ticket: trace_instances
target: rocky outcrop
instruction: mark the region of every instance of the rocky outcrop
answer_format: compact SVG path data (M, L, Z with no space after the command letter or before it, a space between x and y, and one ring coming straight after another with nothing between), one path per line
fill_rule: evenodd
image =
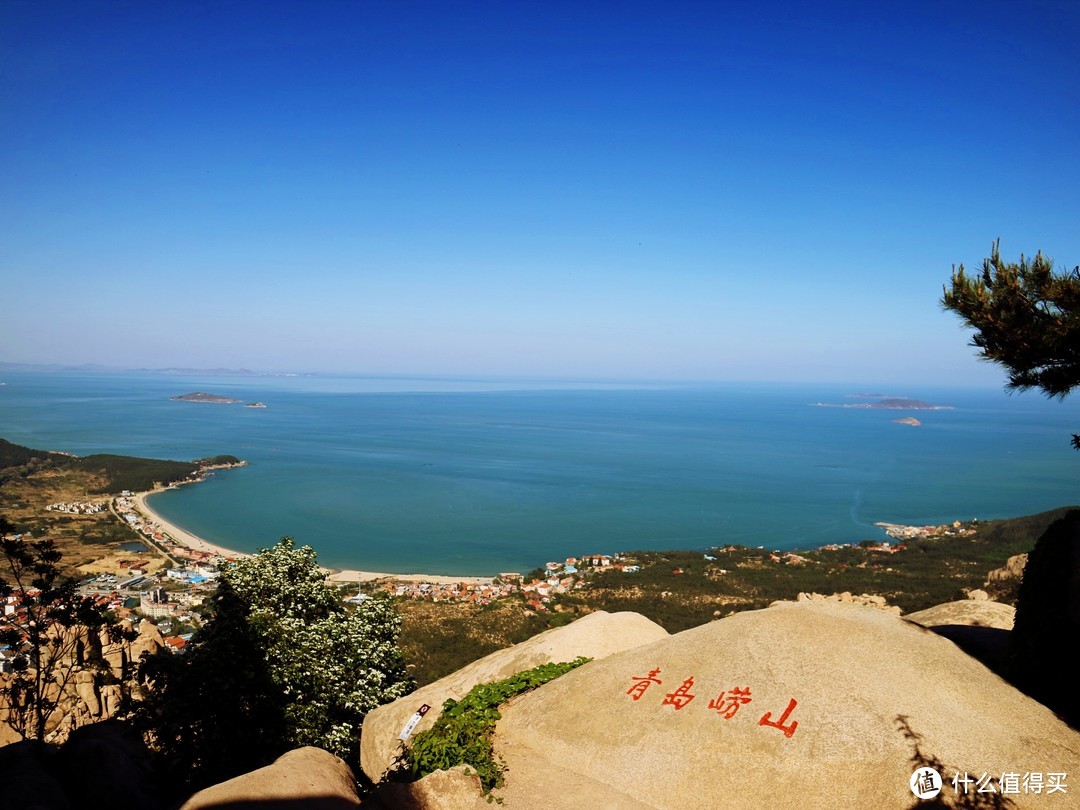
M1015 619L1015 608L994 601L966 599L942 604L903 616L907 620L929 628L938 626L957 625L994 628L1004 630L1011 630Z
M158 627L153 622L146 619L140 620L137 625L128 618L121 623L127 631L137 633L132 641L125 640L111 641L106 630L101 631L99 641L102 656L114 677L119 679L131 674L132 669L139 663L143 655L156 653L165 646L163 637Z
M413 783L388 783L381 786L364 801L364 808L372 810L486 810L491 806L482 795L479 777L466 766L458 766L447 770L437 771Z
M504 807L532 808L542 795L544 807L664 808L705 807L909 807L916 803L908 782L917 767L935 763L945 780L944 799L955 802L951 780L955 774L991 775L998 789L1001 772L1074 774L1080 767L1080 736L1044 707L1017 691L946 639L882 611L839 602L805 602L738 614L586 665L506 704L496 732L495 747L508 766ZM1008 796L1019 808L1041 803L1046 797L1020 794Z
M985 599L972 599L969 592L969 598L939 605L904 616L906 620L913 622L949 639L967 653L999 674L1004 674L1008 651L1009 637L1015 618L1015 608L995 601Z
M564 627L547 631L509 648L497 651L436 682L425 686L405 697L372 711L364 720L361 738L361 765L367 776L377 782L391 768L400 746L399 735L413 714L424 704L432 707L415 728L413 734L432 725L447 699L460 700L474 685L495 681L548 662L569 661L581 656L598 659L667 637L667 631L639 614L626 612L612 613L596 611Z
M181 810L225 810L229 808L245 808L249 810L260 808L302 808L306 810L343 810L361 806L352 772L343 760L321 749L310 747L303 747L286 753L270 765L200 791L182 805Z
M76 693L86 708L88 715L95 719L100 718L102 711L102 703L92 673L84 670L74 674L75 688Z
M855 595L849 592L836 593L825 595L814 592L809 593L800 592L797 596L795 601L799 603L810 602L835 602L860 605L877 609L898 615L902 612L899 607L888 605L887 600L883 596L866 594ZM785 600L779 600L770 605L777 606L792 603Z
M58 628L56 632L63 634L61 646L67 657L54 663L51 680L46 686L46 697L58 701L57 709L47 722L47 742L62 743L73 730L117 716L122 708L123 689L118 681L129 676L143 655L155 653L165 647L163 638L155 623L144 619L139 624L134 640L111 641L105 630L98 636L90 634L84 627ZM12 728L19 725L6 702L0 700L0 745L23 738ZM103 672L91 662L98 655L105 663L107 672ZM0 672L0 692L13 676ZM127 629L134 630L133 624L125 619Z
M1028 560L1028 553L1017 555L1008 558L1005 565L1000 568L992 570L988 573L986 584L988 586L992 583L1014 580L1017 581L1021 580Z

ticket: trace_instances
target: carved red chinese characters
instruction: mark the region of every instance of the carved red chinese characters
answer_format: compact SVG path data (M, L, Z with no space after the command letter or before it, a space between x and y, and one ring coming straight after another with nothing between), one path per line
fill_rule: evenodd
M737 687L728 691L722 692L715 698L710 700L709 708L714 709L726 719L731 719L742 705L751 702L750 687L741 688Z
M653 683L659 684L663 683L655 677L660 673L660 668L655 668L646 677L632 676L631 679L637 682L626 692L631 696L634 701L638 701L642 697L649 686Z
M695 696L689 693L689 689L693 687L694 680L692 675L684 681L682 685L673 692L666 695L661 705L673 705L676 711L685 707Z
M753 700L750 686L736 686L719 693L716 697L709 700L708 708L715 711L725 720L732 720L741 708ZM798 704L794 698L790 698L787 706L778 719L773 720L773 712L765 712L758 721L759 726L776 728L782 732L786 738L791 738L798 727L798 721L789 719ZM691 692L695 684L695 676L691 675L683 680L680 686L665 695L660 702L660 706L672 706L676 712L683 709L693 701L696 696ZM630 676L634 683L626 692L634 702L639 701L652 684L663 684L658 676L662 670L658 667L648 672L646 676Z
M787 738L792 737L798 725L798 721L792 721L790 725L786 726L784 724L798 703L792 697L787 707L779 719L775 721L771 721L771 712L766 712L759 721L759 725L764 726L771 726L782 730Z

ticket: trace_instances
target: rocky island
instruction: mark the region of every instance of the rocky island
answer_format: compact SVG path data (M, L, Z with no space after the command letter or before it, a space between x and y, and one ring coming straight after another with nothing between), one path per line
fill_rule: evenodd
M850 395L854 399L871 399L875 401L847 403L814 403L815 406L824 407L834 407L868 409L909 410L953 410L952 406L935 405L921 400L902 397L889 397L881 395Z
M232 404L241 403L242 400L224 397L203 392L194 392L170 398L172 400L177 401L207 403Z

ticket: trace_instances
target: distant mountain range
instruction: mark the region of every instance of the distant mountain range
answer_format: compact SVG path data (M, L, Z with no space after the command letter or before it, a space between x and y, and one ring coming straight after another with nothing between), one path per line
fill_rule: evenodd
M109 372L138 373L176 375L218 376L270 377L289 376L316 376L310 372L261 372L244 369L215 368L211 369L185 368L131 368L107 366L99 364L83 364L77 365L0 362L0 371L31 371L54 372L60 371L105 373Z

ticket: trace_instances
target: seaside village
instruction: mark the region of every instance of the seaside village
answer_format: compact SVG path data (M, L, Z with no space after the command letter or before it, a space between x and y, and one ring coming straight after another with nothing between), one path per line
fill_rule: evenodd
M584 587L587 573L605 572L635 573L640 567L622 555L593 554L580 557L569 557L563 562L549 562L545 564L542 577L534 577L527 582L521 573L501 573L488 583L467 582L439 583L416 581L403 581L392 578L377 581L376 587L394 596L438 602L455 601L486 605L493 600L519 593L523 595L531 608L539 612L545 611L552 596L571 592Z
M147 545L95 564L96 571L79 586L82 593L96 597L120 618L149 618L159 626L164 642L174 653L182 651L201 622L200 605L213 591L221 567L232 559L182 545L138 509L133 493L126 492L109 502L50 503L47 510L71 514L94 514L110 511L143 539ZM546 612L554 598L586 587L590 577L597 575L632 575L641 568L629 555L588 554L548 563L528 576L508 571L492 578L431 577L429 582L421 575L382 578L357 585L357 590L342 597L349 601L362 601L375 591L395 597L438 602L462 602L483 605L518 594L537 612ZM884 554L902 550L908 541L943 536L965 536L973 532L972 523L955 522L947 525L914 527L877 523L896 542L864 543L864 547ZM800 565L808 561L796 552L773 552L768 557L777 564ZM10 615L15 597L11 597L4 610ZM727 573L723 568L716 568L717 576ZM705 559L712 562L717 558L705 553Z
M165 643L173 652L182 652L201 622L199 605L212 594L221 568L233 559L180 544L156 523L140 512L133 493L126 491L109 502L62 502L47 505L47 511L71 514L98 514L110 511L143 539L145 546L126 544L128 552L112 555L88 567L91 575L80 584L80 592L96 598L120 619L151 618L159 627ZM544 612L552 597L584 587L587 575L596 572L634 574L640 567L623 555L592 554L546 563L539 575L527 580L521 573L507 572L494 577L468 578L452 582L446 577L433 577L429 583L420 576L407 578L387 577L367 583L368 591L382 591L392 596L438 602L452 601L483 604L519 593L535 611ZM362 601L370 596L348 587L347 601ZM6 607L9 613L16 600L13 596Z
M126 491L112 501L60 502L47 505L47 511L70 514L98 514L110 511L143 539L145 545L126 543L119 552L85 567L91 575L79 585L80 594L94 597L120 620L149 618L158 625L165 646L174 652L182 652L200 623L199 606L214 590L221 566L231 560L215 554L189 548L176 542L153 521L148 519L138 510L132 492ZM20 597L14 593L3 607L9 617ZM0 673L6 668L0 653Z

